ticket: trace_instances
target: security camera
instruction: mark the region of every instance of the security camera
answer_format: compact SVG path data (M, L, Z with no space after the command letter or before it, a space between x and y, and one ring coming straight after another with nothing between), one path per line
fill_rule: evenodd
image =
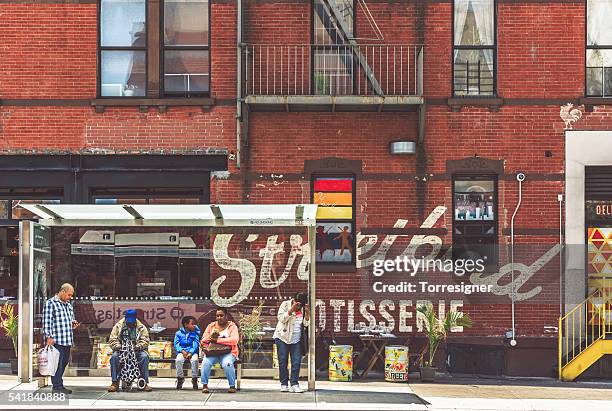
M516 176L517 181L521 182L525 180L526 177L524 173L518 173Z

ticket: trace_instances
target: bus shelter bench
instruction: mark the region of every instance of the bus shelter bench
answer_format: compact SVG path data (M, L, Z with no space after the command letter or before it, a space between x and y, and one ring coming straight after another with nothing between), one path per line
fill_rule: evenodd
M236 390L240 390L242 375L242 361L238 357L234 363L236 374ZM160 363L164 363L175 364L175 358L149 358L149 362ZM183 368L187 370L190 369L190 361L184 361ZM199 357L198 361L201 366L201 360Z

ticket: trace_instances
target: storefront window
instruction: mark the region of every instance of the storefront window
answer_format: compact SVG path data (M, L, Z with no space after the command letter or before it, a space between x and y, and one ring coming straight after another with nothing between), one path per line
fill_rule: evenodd
M495 220L494 212L495 208L495 184L493 180L454 180L454 216L455 220Z
M453 258L458 259L482 260L484 266L490 269L495 269L498 264L497 229L497 179L493 176L455 176L453 183Z
M117 188L115 189L94 189L92 193L92 199L95 204L200 204L204 194L202 188L157 188L153 189L141 188L131 188L127 189Z

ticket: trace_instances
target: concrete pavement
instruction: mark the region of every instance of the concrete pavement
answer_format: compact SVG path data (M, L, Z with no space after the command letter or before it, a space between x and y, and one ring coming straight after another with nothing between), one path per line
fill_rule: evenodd
M227 383L224 379L211 380L211 394L205 394L192 390L189 383L180 392L174 389L174 380L167 378L152 378L150 384L154 389L152 393L134 392L107 393L106 388L109 382L107 378L65 378L65 385L74 390L67 404L54 405L50 404L22 405L7 402L7 393L38 389L36 384L18 384L14 376L0 376L0 409L105 409L151 409L164 410L168 409L247 410L543 410L610 409L612 402L612 384L600 383L563 383L550 379L497 379L443 377L433 384L415 383L402 384L377 381L364 381L345 383L317 381L317 391L300 394L279 392L278 381L244 379L241 392L233 394L226 393ZM43 393L50 393L50 387L37 391Z

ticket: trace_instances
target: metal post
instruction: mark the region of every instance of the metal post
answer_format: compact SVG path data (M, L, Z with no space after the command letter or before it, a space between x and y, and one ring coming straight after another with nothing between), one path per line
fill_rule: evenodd
M19 257L19 288L18 292L19 304L19 315L18 319L19 323L18 352L18 380L22 383L27 383L32 381L32 365L33 343L32 339L33 325L32 300L33 302L32 277L31 239L32 221L20 221L19 230L19 246L20 250Z
M522 199L522 183L525 179L525 173L518 173L516 176L519 186L518 194L519 194L518 202L511 218L511 287L512 285L511 294L511 311L512 333L512 338L510 342L512 346L516 346L516 338L515 315L515 286L514 281L515 277L514 252L514 220L517 213L521 205Z
M315 357L316 349L316 317L315 319L316 306L316 227L312 226L308 226L308 238L310 249L309 286L309 292L310 324L309 329L308 366L308 391L315 391L315 381L316 377L315 373L316 369Z

